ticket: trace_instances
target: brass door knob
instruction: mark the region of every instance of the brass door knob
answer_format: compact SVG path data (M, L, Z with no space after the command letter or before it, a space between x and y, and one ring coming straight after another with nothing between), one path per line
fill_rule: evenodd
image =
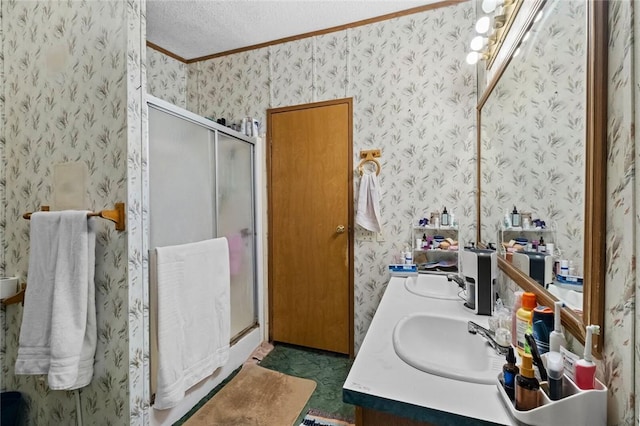
M338 225L336 229L336 233L340 234L345 232L345 226L341 225Z

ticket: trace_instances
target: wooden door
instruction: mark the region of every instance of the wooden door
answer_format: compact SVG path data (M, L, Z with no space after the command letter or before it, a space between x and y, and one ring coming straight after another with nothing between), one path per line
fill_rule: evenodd
M268 110L269 240L269 296L270 336L271 340L342 353L353 354L353 262L352 227L353 213L352 128L352 99L332 101Z

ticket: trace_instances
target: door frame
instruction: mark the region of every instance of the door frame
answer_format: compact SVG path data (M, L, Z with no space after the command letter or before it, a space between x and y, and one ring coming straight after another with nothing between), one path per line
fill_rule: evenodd
M353 97L275 108L267 109L267 135L266 154L267 196L268 220L267 226L268 248L268 272L267 276L268 296L268 339L272 341L273 307L273 267L272 263L273 243L271 232L273 228L272 183L271 169L272 141L271 131L272 127L272 114L343 104L348 104L348 157L347 161L348 167L347 174L348 180L348 273L349 332L349 357L354 358L354 247L354 225L353 170Z

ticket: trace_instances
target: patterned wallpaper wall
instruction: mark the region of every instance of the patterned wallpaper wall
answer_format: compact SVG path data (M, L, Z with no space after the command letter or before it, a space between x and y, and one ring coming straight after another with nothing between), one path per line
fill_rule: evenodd
M637 3L613 1L609 3L609 28L608 140L606 257L604 358L601 371L609 388L609 423L624 425L638 424L638 414L635 410L635 380L640 353L634 346L633 336L639 325L633 321L637 314L634 303L637 286L637 271L636 267L637 247L635 243L639 236L638 217L638 183L636 178L637 154L634 139L634 108L638 108L638 101L633 98L633 10Z
M186 109L187 105L187 65L152 48L146 47L146 70L148 82L146 92L152 95L167 101L175 105Z
M530 232L524 235L531 241L542 237L560 249L559 258L572 260L579 273L582 269L582 262L584 222L585 148L586 49L585 2L556 0L545 3L545 17L535 24L519 55L511 61L482 109L481 182L481 195L482 240L488 242L497 242L504 214L516 205L520 212L532 212L533 219L542 218L554 233ZM507 234L505 239L514 238L518 234Z
M127 79L126 24L127 2L119 0L98 2L39 2L5 1L1 3L4 63L3 97L6 101L3 139L6 152L6 194L8 202L6 210L6 273L19 275L28 282L29 222L21 218L22 213L35 210L52 201L51 187L53 165L65 162L82 162L89 170L88 189L89 209L110 208L116 201L126 201L127 163ZM126 234L119 232L108 222L100 220L97 227L96 268L96 285L98 340L94 378L91 384L80 391L85 424L125 424L129 416L128 369L128 295ZM76 407L73 392L51 391L38 376L15 376L13 372L17 349L22 310L20 305L7 306L4 330L6 353L2 368L2 386L10 390L18 390L26 396L30 406L29 425L74 424Z
M640 161L640 134L633 139L634 111L640 111L637 101L640 97L640 43L633 43L632 32L634 22L636 34L640 38L640 19L633 19L634 12L638 11L633 2L611 1L610 5L609 80L609 129L607 235L607 259L604 362L599 364L599 373L609 388L609 425L638 425L640 410L636 408L634 385L640 366L640 312L635 309L635 300L640 297L635 266L635 247L640 245L640 226L636 204L640 197L640 185L635 178L635 164ZM308 99L306 82L298 83L297 75L283 76L285 82L275 94L276 84L270 85L268 77L254 78L252 83L242 79L245 72L282 67L271 62L270 56L277 49L287 49L283 45L195 64L189 66L188 89L189 108L200 114L210 113L238 119L247 115L263 118L265 109L272 106L287 105L280 99ZM399 85L387 85L369 68L365 69L370 76L352 80L363 71L358 63L363 60L373 64L373 70L384 71L375 59L380 56L381 46L386 44L382 39L356 51L353 46L362 42L353 35L371 28L382 37L393 24L387 23L327 35L310 39L317 49L310 57L292 64L294 70L304 70L312 60L312 100L317 101L352 95L353 84L376 95L379 90L382 99L388 100L392 93L405 99ZM395 195L390 190L413 180L413 169L387 157L387 152L400 152L401 156L411 156L415 150L404 145L409 138L390 132L390 121L396 118L383 115L379 104L355 106L354 127L354 154L367 147L383 146L383 184L386 200L391 192L392 202L406 200L402 194ZM357 341L361 340L386 283L381 258L390 254L389 249L407 240L404 236L394 242L389 236L386 243L356 242ZM208 89L209 95L197 90L199 81L194 77L204 70L202 66L227 72L219 74L220 81ZM200 97L223 96L224 91L231 101L220 110L214 110L214 103L199 111ZM475 86L475 76L461 62L451 70L460 78L464 87ZM500 280L501 295L510 303L515 285L503 276ZM466 22L459 31L467 35L473 16L467 16L465 5L461 5L444 11L462 13ZM475 168L464 159L464 171L446 181L458 182L461 176L468 176L473 187ZM403 33L413 26L406 18L394 20L394 32ZM462 108L463 126L468 123L472 132L474 120L471 108ZM397 53L390 57L401 67L412 61L411 55ZM363 132L376 130L379 119L384 123L383 138L368 135L363 139ZM424 198L432 186L424 185L418 209L430 208ZM414 79L428 86L429 80L423 71ZM251 95L262 102L257 106L243 102ZM433 50L438 43L424 41L421 49ZM418 164L432 167L436 162L419 157ZM393 217L386 206L384 216L388 228ZM431 98L432 93L421 86L417 92ZM448 71L446 65L435 71L426 66L427 73ZM442 11L423 14L449 20L449 15L430 15ZM637 96L635 106L631 96L634 84ZM632 62L635 58L637 65L634 82ZM396 120L396 126L409 125L403 120ZM426 58L417 58L419 64L429 63ZM452 61L458 56L448 52L447 57ZM321 38L325 41L321 49L317 47ZM404 205L396 211L406 212ZM393 175L385 175L391 167ZM473 212L467 215L470 224ZM446 34L456 34L454 28Z
M410 226L430 211L446 207L456 215L462 225L461 241L471 241L475 235L475 111L476 89L475 70L464 62L467 39L472 27L474 15L471 2L456 5L343 31L227 56L189 65L188 90L188 109L201 115L237 121L246 116L256 117L264 123L267 108L349 97L354 97L354 169L361 149L381 148L382 213L386 242L366 242L355 239L355 334L356 348L360 345L389 278L385 269L411 240ZM356 174L355 183L357 195L358 178Z

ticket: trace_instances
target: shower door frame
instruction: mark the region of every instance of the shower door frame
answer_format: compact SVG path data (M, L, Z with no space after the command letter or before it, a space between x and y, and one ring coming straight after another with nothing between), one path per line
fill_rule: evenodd
M262 255L263 251L262 244L262 220L257 211L261 197L260 191L261 185L258 171L256 165L260 164L259 159L260 154L258 148L256 139L243 134L151 95L145 95L145 101L148 108L152 108L190 122L205 128L211 132L209 136L212 149L214 154L212 164L216 178L214 198L216 202L215 209L214 228L217 236L219 232L219 224L217 219L219 215L219 208L217 197L219 193L218 170L218 134L222 133L241 142L249 143L251 147L252 193L252 217L254 244L253 251L253 314L254 319L253 323L235 335L231 336L230 343L234 343L256 327L261 327L265 324L263 304L259 302L263 300L262 293L261 279L263 272ZM150 195L148 185L149 169L147 166L144 174L147 184L144 191L145 205L148 205ZM144 253L148 255L150 247L150 234L147 228L144 244ZM145 303L149 303L148 287L149 288L148 272L145 278L147 290ZM149 159L149 146L147 141L145 158ZM147 227L149 223L148 216L143 222Z

